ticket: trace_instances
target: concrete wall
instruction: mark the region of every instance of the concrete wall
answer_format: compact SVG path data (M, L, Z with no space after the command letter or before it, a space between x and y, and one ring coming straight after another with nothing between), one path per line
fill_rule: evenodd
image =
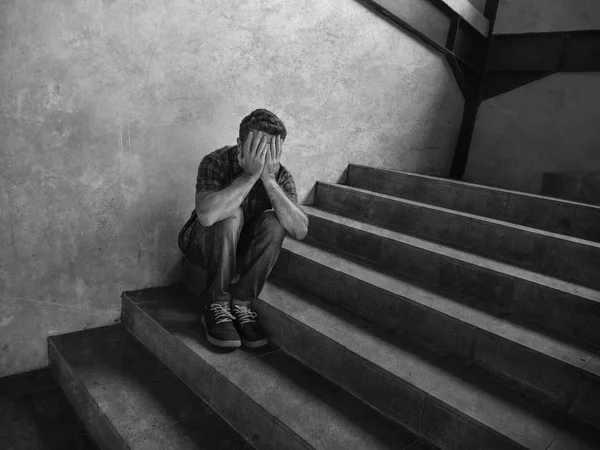
M600 2L596 0L500 0L499 8L494 31L496 33L517 33L600 29Z
M445 60L355 1L313 0L284 1L270 0L7 0L0 3L0 270L0 376L46 365L46 335L111 324L119 318L121 291L169 283L176 278L180 257L176 242L178 231L193 208L195 175L200 158L218 147L235 143L240 120L254 108L265 107L280 115L289 129L283 162L295 175L301 199L308 202L315 180L338 181L349 161L443 175L448 173L464 103Z
M537 193L541 193L542 177L543 172L591 171L600 170L600 129L597 124L600 119L600 73L576 74L561 73L554 75L483 102L479 111L464 180L477 183ZM600 2L596 0L501 0L495 33L543 32L600 28Z
M464 179L483 184L536 193L541 193L543 172L600 171L600 132L598 125L600 114L600 76L596 74L557 74L483 102L479 112Z

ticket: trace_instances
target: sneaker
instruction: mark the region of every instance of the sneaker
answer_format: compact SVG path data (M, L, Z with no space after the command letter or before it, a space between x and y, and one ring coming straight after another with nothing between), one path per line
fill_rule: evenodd
M235 305L232 307L234 319L234 324L239 334L243 345L250 348L257 348L267 345L268 341L264 333L256 321L257 317L257 313L250 310L250 308L245 306Z
M234 316L231 313L230 306L217 303L212 303L206 307L207 311L202 317L202 322L205 328L206 336L207 340L214 345L223 348L237 348L241 346L240 337L233 323Z

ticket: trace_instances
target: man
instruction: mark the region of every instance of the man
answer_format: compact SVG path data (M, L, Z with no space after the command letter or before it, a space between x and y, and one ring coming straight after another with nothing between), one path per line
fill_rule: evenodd
M195 209L179 234L179 247L187 258L193 263L202 265L207 271L206 296L206 311L202 318L208 342L219 347L238 347L242 344L254 348L266 345L268 341L257 321L257 313L250 308L260 293L277 259L286 233L301 241L307 234L308 218L298 205L295 184L291 174L279 163L287 131L282 121L273 113L264 109L257 109L243 119L240 125L237 146L226 146L205 156L199 166L196 186ZM231 281L239 270L239 279L235 284Z

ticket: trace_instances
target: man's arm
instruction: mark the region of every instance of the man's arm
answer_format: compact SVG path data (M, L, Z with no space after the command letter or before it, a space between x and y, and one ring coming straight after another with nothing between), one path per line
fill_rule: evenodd
M252 131L238 154L239 161L244 172L227 187L216 192L198 192L195 199L196 209L196 213L202 226L207 227L212 225L217 222L233 215L253 186L260 177L263 170L267 145L267 139L262 133L258 133L254 139Z
M286 193L273 177L267 179L263 179L263 184L279 221L285 230L293 237L298 240L304 239L308 231L308 217L297 204L288 197Z
M267 149L264 167L261 177L264 186L279 221L285 230L293 237L298 240L304 239L308 231L308 217L300 207L292 200L288 196L281 186L277 183L276 178L280 165L280 160L282 152L282 147L281 136L276 136L271 139L269 150Z
M219 221L232 216L249 192L260 176L248 174L244 172L227 187L217 192L198 192L195 197L196 211L200 224L204 227L208 227Z

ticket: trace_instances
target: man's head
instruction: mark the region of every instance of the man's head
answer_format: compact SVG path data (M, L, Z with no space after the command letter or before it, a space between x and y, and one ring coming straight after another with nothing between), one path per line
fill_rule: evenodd
M261 131L270 135L275 136L280 135L282 143L284 141L287 135L287 131L282 121L273 113L265 109L256 109L244 118L240 124L239 131L238 145L240 149L246 140L251 129L252 130Z

